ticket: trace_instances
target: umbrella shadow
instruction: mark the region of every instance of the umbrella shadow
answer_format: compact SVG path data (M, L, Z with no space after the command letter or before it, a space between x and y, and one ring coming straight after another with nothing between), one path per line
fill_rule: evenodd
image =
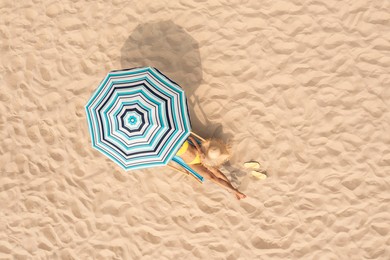
M194 93L202 81L202 67L198 42L181 27L169 20L158 22L139 24L133 31L124 44L121 50L121 64L122 68L127 68L147 66L155 67L183 88L186 94L191 120L192 127L193 131L201 135L208 134L201 129L206 129L209 122L205 113L199 105L200 102Z
M224 132L221 124L215 125L210 124L207 114L200 105L200 101L195 93L196 90L202 82L202 64L200 55L198 42L181 27L170 20L156 22L139 24L133 31L122 47L121 52L121 65L123 69L135 67L148 66L155 67L182 87L186 94L191 120L192 130L204 138L217 138L226 142L234 137L230 134ZM246 173L228 163L223 167L230 173L233 183L240 184L238 179L246 174Z

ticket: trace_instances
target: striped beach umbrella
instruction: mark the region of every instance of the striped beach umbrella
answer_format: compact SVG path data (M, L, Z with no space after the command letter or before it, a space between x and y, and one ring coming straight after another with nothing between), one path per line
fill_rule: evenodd
M185 94L181 87L155 68L151 67L142 67L123 70L112 71L106 76L92 96L86 106L87 119L92 140L92 146L107 156L126 170L137 169L166 165L175 155L177 151L190 133L191 129L189 114Z

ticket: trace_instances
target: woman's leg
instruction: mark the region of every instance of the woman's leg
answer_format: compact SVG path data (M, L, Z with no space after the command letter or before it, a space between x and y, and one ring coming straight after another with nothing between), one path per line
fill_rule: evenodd
M233 187L229 181L221 178L219 178L213 174L214 173L202 165L201 164L197 164L195 165L191 165L191 167L201 175L206 178L214 182L222 187L228 191L234 193L238 199L245 198L246 196Z
M218 169L209 167L205 167L210 171L217 177L226 181L230 183L230 180Z

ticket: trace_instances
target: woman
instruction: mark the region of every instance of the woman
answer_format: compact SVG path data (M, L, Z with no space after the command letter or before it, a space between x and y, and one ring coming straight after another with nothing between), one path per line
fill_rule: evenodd
M235 195L238 200L242 199L246 197L245 195L232 186L232 185L225 175L217 169L221 164L228 159L228 155L221 153L224 148L220 142L214 140L210 140L203 143L201 148L195 139L191 135L188 139L192 142L193 146L186 140L183 144L179 150L176 155L180 157L194 170L205 178L213 181Z

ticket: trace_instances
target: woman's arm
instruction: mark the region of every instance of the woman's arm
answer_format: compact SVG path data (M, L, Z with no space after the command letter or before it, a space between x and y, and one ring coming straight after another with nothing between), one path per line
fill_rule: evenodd
M193 144L197 150L200 155L201 155L203 154L195 138L194 138L190 135L188 138Z
M208 166L203 164L204 168L205 167L211 172L218 178L222 179L228 182L229 182L228 178L220 171L217 169L213 167ZM198 152L200 156L202 162L205 156L203 152L201 150L196 140L191 136L189 136L189 138L194 145Z

